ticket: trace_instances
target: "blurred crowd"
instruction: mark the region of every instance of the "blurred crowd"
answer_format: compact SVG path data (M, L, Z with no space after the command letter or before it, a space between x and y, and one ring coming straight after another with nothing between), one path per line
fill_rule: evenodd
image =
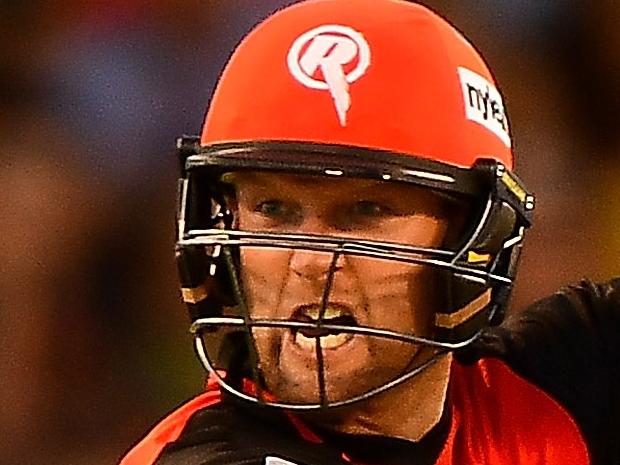
M236 43L256 22L292 0L64 0L57 2L0 0L0 349L0 465L102 465L113 464L146 429L171 408L202 388L203 374L193 356L185 312L179 301L173 255L176 164L173 151L175 136L198 132L217 77ZM478 46L494 71L506 99L518 159L517 171L538 198L536 224L529 234L511 311L582 277L601 279L620 274L620 31L620 6L615 2L600 0L431 0L424 2L451 20Z

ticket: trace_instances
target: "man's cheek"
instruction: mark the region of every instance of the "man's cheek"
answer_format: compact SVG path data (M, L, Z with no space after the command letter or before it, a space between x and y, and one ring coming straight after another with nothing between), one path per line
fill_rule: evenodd
M273 253L269 251L257 249L249 249L241 252L241 272L247 304L249 305L254 317L267 317L272 316L273 308L279 290L285 278L286 266L286 262L283 258L283 254Z
M267 360L269 351L270 343L270 333L268 328L253 328L252 331L254 342L260 360Z

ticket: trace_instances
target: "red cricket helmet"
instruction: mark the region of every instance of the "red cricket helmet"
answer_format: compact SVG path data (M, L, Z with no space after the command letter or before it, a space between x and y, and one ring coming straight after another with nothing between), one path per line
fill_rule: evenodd
M309 0L279 11L249 33L234 52L219 81L200 137L179 139L178 148L181 161L180 198L177 220L177 252L183 298L189 308L197 352L204 366L218 378L223 388L242 398L273 406L300 409L313 409L350 404L386 390L416 375L438 359L439 354L471 344L488 325L501 321L515 273L525 229L529 226L535 201L514 174L510 135L504 105L491 73L477 51L455 28L426 7L400 0ZM379 240L239 230L226 177L228 173L247 170L335 177L356 177L421 186L448 198L465 199L471 219L460 240L438 249ZM406 334L379 328L332 324L324 318L331 284L327 284L317 321L255 319L247 305L239 256L244 246L272 250L309 250L332 254L332 265L343 255L409 263L436 269L445 291L442 306L435 312L431 334ZM344 399L331 399L326 390L320 339L326 331L405 342L429 348L433 356L414 360L398 376ZM290 402L272 395L261 370L253 334L257 328L299 331L301 327L317 334L317 377L320 391L315 402ZM337 267L330 266L327 283L333 280Z
M477 159L484 157L496 159L512 170L513 159L507 118L502 100L489 69L473 46L453 27L435 13L420 5L404 1L353 0L339 1L313 0L297 4L275 14L262 23L245 38L232 56L221 78L208 112L201 138L201 145L246 141L301 141L378 149L430 159L462 167L472 167Z

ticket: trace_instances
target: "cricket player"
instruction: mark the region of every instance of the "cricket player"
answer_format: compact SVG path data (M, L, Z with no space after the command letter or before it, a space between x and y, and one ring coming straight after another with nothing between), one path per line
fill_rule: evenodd
M178 140L181 167L176 248L183 298L190 312L196 352L210 375L205 391L166 418L126 455L121 465L579 465L620 463L620 280L598 285L587 282L564 290L503 321L526 230L530 225L536 201L515 173L509 122L502 96L489 69L475 48L447 21L423 6L400 0L308 0L275 13L244 38L222 74L200 136Z

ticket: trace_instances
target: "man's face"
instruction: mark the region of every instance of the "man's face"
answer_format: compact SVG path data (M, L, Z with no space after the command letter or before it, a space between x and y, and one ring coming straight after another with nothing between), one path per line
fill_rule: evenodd
M360 179L332 178L266 173L247 173L235 175L236 207L236 226L241 230L266 232L314 234L398 243L431 248L440 246L445 238L447 227L445 201L427 189L401 184ZM439 303L437 282L430 267L387 260L343 254L338 258L324 318L324 322L370 327L422 336L429 335L434 308ZM334 254L329 252L282 248L244 247L240 252L242 281L251 318L309 321L317 320ZM320 337L327 397L332 402L354 397L391 380L406 371L419 349L416 345L373 336L339 333ZM255 327L253 331L260 366L269 390L282 402L315 403L319 401L317 370L317 337L311 331Z

